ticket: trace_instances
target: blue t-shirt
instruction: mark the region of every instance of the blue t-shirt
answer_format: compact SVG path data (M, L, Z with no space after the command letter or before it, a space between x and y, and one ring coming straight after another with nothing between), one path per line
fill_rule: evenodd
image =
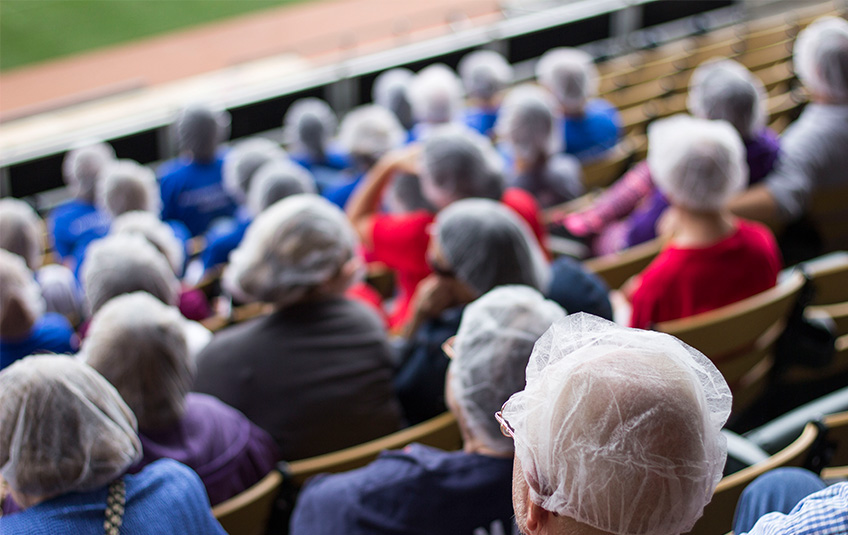
M198 476L188 467L169 459L163 459L153 463L138 474L123 476L126 487L126 507L120 532L135 535L183 535L189 533L196 534L227 535L212 515L206 492ZM0 532L4 535L51 535L62 533L79 535L92 534L102 534L108 493L108 485L93 491L68 493L10 515L0 518Z
M231 251L238 247L252 219L244 213L240 213L235 220L231 224L212 229L206 235L207 244L201 256L205 270L227 262Z
M7 367L15 361L31 354L48 352L58 354L75 353L77 344L74 331L68 320L58 313L48 312L36 321L28 336L20 340L0 339L0 369Z
M362 180L365 174L363 173L354 178L354 179L344 184L326 188L322 192L322 196L342 209L344 209L350 197Z
M72 199L53 209L48 218L48 226L53 239L55 252L63 259L73 257L79 260L84 256L85 249L91 241L103 237L109 232L110 220L108 216L93 205L77 199Z
M319 161L307 154L300 153L291 155L292 160L308 170L312 175L319 193L322 193L329 189L338 187L346 183L350 178L349 174L344 171L350 167L351 163L347 155L338 150L331 150L325 156L324 160Z
M202 163L180 159L166 163L161 170L162 177L160 186L162 202L162 219L180 221L187 227L192 236L196 236L206 231L215 219L232 217L236 208L235 204L224 189L222 181L222 172L223 158L217 157L212 163Z
M491 137L497 118L497 110L478 108L467 108L465 115L465 124L469 127L486 136Z
M563 122L563 127L565 143L565 152L573 155L582 161L595 159L616 145L621 135L621 120L618 110L607 101L600 99L594 99L587 103L582 117L568 117Z
M478 528L484 528L487 533L493 533L492 525L500 522L504 533L511 533L513 512L511 496L513 458L497 458L459 451L447 452L418 444L413 444L402 450L385 451L373 462L364 468L340 474L316 476L308 483L299 496L292 518L290 535L357 534L406 534L473 535Z

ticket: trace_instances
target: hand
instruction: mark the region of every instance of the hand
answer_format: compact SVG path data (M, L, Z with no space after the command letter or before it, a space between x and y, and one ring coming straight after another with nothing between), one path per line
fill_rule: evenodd
M414 144L404 148L391 152L392 161L392 165L395 170L414 175L418 175L420 171L419 161L421 156L422 148L420 144Z
M413 313L404 333L408 338L425 321L436 317L449 308L472 301L475 297L471 290L463 283L454 277L448 277L431 274L419 283L411 300L411 306Z

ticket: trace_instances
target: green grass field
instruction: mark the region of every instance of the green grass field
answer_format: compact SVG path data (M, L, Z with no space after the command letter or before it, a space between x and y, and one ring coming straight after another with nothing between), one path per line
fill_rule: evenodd
M33 63L160 34L238 15L304 0L0 0L0 70L7 70Z

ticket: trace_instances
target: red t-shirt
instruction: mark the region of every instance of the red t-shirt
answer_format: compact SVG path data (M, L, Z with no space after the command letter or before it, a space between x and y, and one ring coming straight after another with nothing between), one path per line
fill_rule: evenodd
M408 317L410 301L416 287L431 272L427 264L426 255L430 237L429 228L435 218L434 214L424 211L418 211L405 214L375 214L372 235L372 248L368 255L369 260L380 261L395 271L397 276L398 290L395 309L390 316L391 326L396 327L404 324ZM546 235L535 199L526 191L516 188L508 188L500 201L517 212L530 226L543 248L546 244Z
M761 224L738 219L737 230L726 238L712 245L701 248L684 248L670 247L662 251L654 261L642 272L640 284L631 298L632 306L631 326L646 329L660 322L686 317L718 308L741 300L766 290L774 286L782 264L780 253L771 231Z

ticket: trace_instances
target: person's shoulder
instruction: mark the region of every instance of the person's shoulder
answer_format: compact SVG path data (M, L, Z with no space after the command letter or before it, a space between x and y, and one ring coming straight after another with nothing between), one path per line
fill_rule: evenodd
M597 117L603 117L609 119L616 119L619 115L619 111L613 104L606 100L600 98L596 98L590 100L587 104L585 110L585 114Z
M47 312L38 320L37 324L46 329L48 329L54 332L58 332L65 333L69 335L73 334L74 332L73 328L67 318L58 313L52 312Z

